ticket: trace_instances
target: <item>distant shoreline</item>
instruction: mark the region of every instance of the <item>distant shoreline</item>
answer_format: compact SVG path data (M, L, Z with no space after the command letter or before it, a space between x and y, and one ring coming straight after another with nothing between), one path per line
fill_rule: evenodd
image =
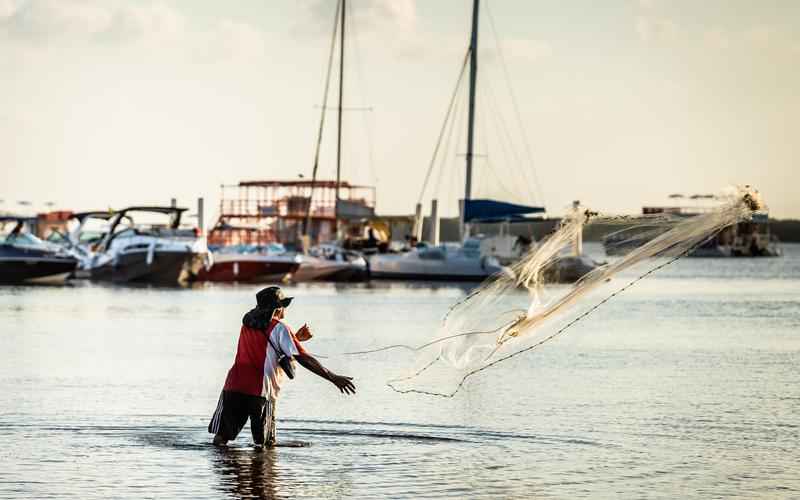
M550 218L528 222L510 224L510 233L516 236L521 235L532 236L538 241L551 232L560 222L560 218ZM780 242L795 243L800 243L800 219L770 219L769 224L771 233L777 237ZM584 241L601 241L605 235L622 228L623 226L596 223L587 227L584 232ZM440 220L441 241L459 241L459 218L444 218ZM491 235L499 232L500 224L475 224L472 232ZM427 235L428 218L424 218L423 235Z

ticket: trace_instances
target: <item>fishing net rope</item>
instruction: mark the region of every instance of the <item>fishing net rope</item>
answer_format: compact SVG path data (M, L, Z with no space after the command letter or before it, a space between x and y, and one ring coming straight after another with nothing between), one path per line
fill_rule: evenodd
M450 398L459 392L470 377L517 356L535 349L564 333L616 296L652 274L691 253L725 228L750 219L754 213L765 209L759 193L748 186L730 189L720 197L722 204L699 215L661 214L649 216L611 216L577 209L563 220L560 228L524 256L506 272L491 279L451 307L445 316L437 338L418 346L394 345L372 350L345 353L351 355L361 355L393 349L406 349L415 353L415 364L408 374L387 381L388 387L399 393L411 393ZM556 294L546 295L545 284L566 267L576 265L576 257L568 255L586 226L599 223L624 225L631 240L636 242L623 257L589 271L571 287L556 287ZM636 267L640 271L614 289L608 289L617 275ZM455 385L449 392L436 389L449 382ZM587 296L594 293L600 297L589 306Z

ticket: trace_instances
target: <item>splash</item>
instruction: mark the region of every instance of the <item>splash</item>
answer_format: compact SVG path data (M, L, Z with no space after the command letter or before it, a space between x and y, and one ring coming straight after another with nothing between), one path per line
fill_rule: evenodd
M419 347L401 346L416 352L415 368L407 375L390 380L387 384L397 392L453 397L471 376L516 356L534 349L563 333L621 292L658 270L687 255L727 227L750 218L754 212L764 209L759 193L748 186L729 190L718 198L723 202L715 209L691 217L669 214L636 217L603 215L585 210L577 210L566 218L559 229L526 255L507 272L484 284L452 307L445 317L437 338ZM629 233L636 243L626 255L587 273L571 287L556 287L556 296L546 294L545 284L574 258L568 254L586 226L600 223L626 226L632 229ZM633 268L640 269L640 274L615 290L607 288L619 274ZM453 382L456 386L447 393L436 388ZM588 301L589 295L597 297L593 304Z

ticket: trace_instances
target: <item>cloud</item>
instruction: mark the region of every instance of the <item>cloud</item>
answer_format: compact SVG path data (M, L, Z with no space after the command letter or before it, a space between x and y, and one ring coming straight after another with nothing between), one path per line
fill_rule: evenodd
M46 54L52 48L64 49L77 48L87 49L124 48L133 52L115 52L117 58L122 58L135 53L169 59L188 59L202 64L222 61L249 60L264 55L265 44L262 32L248 23L226 19L215 20L207 27L187 26L187 17L180 11L165 2L155 1L132 2L109 0L29 0L24 3L18 0L0 0L0 38L16 42L12 47L22 49L18 54Z
M706 31L702 36L702 44L713 49L722 50L727 50L732 46L731 36L727 31L720 28L713 28Z
M671 42L679 39L682 35L681 29L677 23L671 19L663 17L641 15L637 17L635 23L635 30L641 41L648 43Z
M91 37L103 32L108 28L112 17L111 10L96 2L84 1L31 0L23 4L18 4L8 7L8 1L5 8L6 13L11 12L3 20L3 27L5 32L12 37L29 40L44 41L55 39L71 39Z
M32 0L22 3L11 0L0 0L0 32L14 40L41 44L69 42L88 43L96 42L117 43L137 42L148 39L177 38L183 33L184 19L178 11L162 3L119 3L108 0Z
M18 2L14 0L0 0L0 22L12 16L16 11L19 7Z
M417 17L415 0L380 0L360 3L348 7L346 23L348 21L355 23L362 31L380 31L388 27L394 30L399 29L413 32L416 28ZM313 33L319 35L329 34L334 21L333 17L336 8L335 3L328 0L318 0L308 6L314 28ZM295 27L295 31L307 31L308 22Z
M205 60L250 60L265 56L266 43L262 32L246 23L228 20L220 20L210 32L208 38L202 43L208 48L204 53Z
M753 51L768 51L774 54L790 54L797 53L800 44L792 34L773 25L767 25L761 24L738 30L726 30L719 28L711 28L704 31L699 36L701 46L715 50L734 50L738 53L745 53Z
M175 40L181 38L185 32L185 20L181 13L162 3L126 4L112 11L112 18L104 34L106 40L124 42L132 42L155 39L160 40Z

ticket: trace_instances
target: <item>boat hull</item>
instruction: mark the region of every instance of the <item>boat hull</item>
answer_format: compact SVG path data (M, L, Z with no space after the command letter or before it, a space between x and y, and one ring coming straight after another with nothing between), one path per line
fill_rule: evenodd
M208 268L204 267L199 270L195 278L196 281L224 282L281 282L285 280L300 267L300 263L287 259L282 260L269 258L248 258L244 255L242 258L218 259Z
M100 266L88 269L88 278L97 281L109 281L119 283L126 283L131 282L167 285L175 285L189 281L192 275L196 273L201 263L201 255L190 251L155 251L149 259L147 250L142 251L126 252L119 255L112 261Z
M393 280L422 281L439 281L462 282L480 282L488 278L491 274L453 274L431 273L415 273L393 272L374 272L370 271L370 278L374 279Z
M27 259L0 259L0 283L7 284L31 282L54 281L64 281L69 274L73 272L77 264L76 259L48 258L31 258Z
M408 255L382 255L373 257L369 261L369 274L371 279L430 281L445 281L480 282L502 271L502 267L494 265L486 265L482 259L476 258L431 259L419 258L415 255Z
M296 272L292 274L291 280L295 282L316 281L349 282L354 282L365 281L369 276L367 269L363 267L344 263L335 263L331 265L310 265L303 263Z
M45 280L49 281L65 279L76 268L78 261L73 257L57 255L53 252L34 248L27 248L4 244L0 248L0 283L21 283Z

